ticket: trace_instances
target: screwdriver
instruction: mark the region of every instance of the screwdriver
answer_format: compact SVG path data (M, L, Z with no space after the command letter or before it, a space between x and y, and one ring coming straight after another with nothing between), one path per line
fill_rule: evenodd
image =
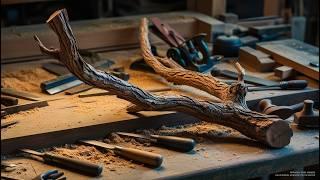
M52 154L50 153L41 153L33 150L27 149L20 149L20 151L25 153L41 157L43 158L44 162L49 164L51 163L65 167L71 169L76 170L85 174L93 176L97 176L101 174L103 169L104 168L100 165L97 165L89 162L87 161L79 160L61 156Z
M196 143L195 142L193 139L188 138L184 138L172 136L151 135L148 137L143 135L131 133L120 132L116 132L116 134L131 137L136 138L140 138L150 140L150 142L158 144L181 151L186 152L190 151L194 148Z
M81 140L80 143L85 143L83 144L91 145L102 148L110 150L114 152L115 154L131 160L155 167L157 167L161 166L163 159L163 157L159 154L154 153L140 150L132 148L122 147L97 141L93 140Z
M306 80L292 80L290 81L284 81L278 82L280 83L276 85L262 86L248 87L248 90L251 91L256 91L271 90L275 90L279 89L284 90L299 90L303 89L307 87L308 83Z

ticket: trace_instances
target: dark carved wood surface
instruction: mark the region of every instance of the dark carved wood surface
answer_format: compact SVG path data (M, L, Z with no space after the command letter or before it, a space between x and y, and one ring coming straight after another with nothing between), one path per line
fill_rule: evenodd
M182 96L157 96L147 92L127 82L117 78L103 71L97 70L93 67L84 61L78 51L78 45L70 26L67 11L63 9L53 13L46 22L57 35L60 43L60 49L47 49L35 35L35 40L37 41L42 52L59 59L71 72L81 80L89 85L110 91L115 94L120 98L135 104L127 109L131 112L146 111L177 111L186 113L205 121L224 125L235 129L249 137L273 147L279 148L289 144L292 135L292 131L287 123L274 116L268 116L249 110L246 106L243 99L246 93L246 88L241 82L231 85L225 96L229 94L236 94L239 96L232 101L226 100L221 103L215 103L207 101L198 100L190 97ZM148 64L154 68L157 66L152 66L152 62L159 65L158 60L153 57L149 44L148 39L144 38L148 33L146 19L141 20L140 39L143 56ZM218 86L214 91L219 92L225 89ZM196 75L192 78L202 78ZM214 87L215 82L211 83Z

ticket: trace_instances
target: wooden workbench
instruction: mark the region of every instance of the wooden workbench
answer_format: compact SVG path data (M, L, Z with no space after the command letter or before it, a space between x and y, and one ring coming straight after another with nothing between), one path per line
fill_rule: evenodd
M270 149L250 139L240 136L209 139L202 143L198 144L195 151L188 153L182 153L155 147L147 147L163 155L165 159L163 165L157 169L152 169L138 165L134 169L129 167L123 167L113 171L105 169L100 179L138 179L170 178L185 179L195 176L205 178L230 179L241 179L257 177L272 173L298 168L309 165L318 164L319 149L318 130L300 130L292 123L294 134L289 145L281 149ZM138 114L129 114L124 110L129 103L114 96L94 97L79 99L77 95L66 96L61 93L52 97L63 97L65 99L49 102L49 106L26 113L22 113L7 117L6 122L17 118L20 123L1 131L1 142L2 154L13 153L17 148L28 147L34 149L76 142L77 140L85 138L102 138L110 132L119 131L131 131L142 128L158 128L163 125L169 126L197 122L194 118L181 113L169 112L142 112ZM216 99L203 92L184 86L174 87L157 75L125 69L131 74L131 82L145 89L154 89L163 87L172 86L174 91L159 93L162 94L169 93L173 94L182 93L186 95L211 100ZM319 92L315 90L305 90L303 91L274 91L249 93L247 97L248 105L254 109L259 100L267 97L272 99L277 105L287 105L300 102L306 98L315 100L319 99ZM23 158L12 158L11 162L18 162L27 169L26 174L12 174L16 177L31 178L43 171L53 168L36 161ZM139 57L138 50L105 53L101 56L113 59L128 65L134 59ZM0 67L5 71L19 68L21 69L39 66L40 61L21 64L10 64ZM63 170L69 179L87 179L89 178L69 171ZM261 77L272 79L271 73L260 74ZM234 68L229 64L219 64L220 68ZM89 93L102 91L93 88ZM44 98L49 98L41 93L35 92ZM259 74L254 71L247 74Z

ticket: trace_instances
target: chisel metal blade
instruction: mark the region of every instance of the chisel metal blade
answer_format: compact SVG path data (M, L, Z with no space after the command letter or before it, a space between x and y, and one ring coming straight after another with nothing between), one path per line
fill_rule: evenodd
M78 142L85 144L91 145L104 148L111 150L115 149L116 147L115 145L107 144L99 141L93 140L81 140Z
M148 137L143 135L131 133L121 132L116 132L116 134L130 137L141 138L150 140L151 138Z
M41 153L30 149L20 149L20 151L26 153L38 156L42 157L44 154L45 153Z
M79 80L75 80L70 82L69 82L55 87L50 89L45 90L47 93L53 95L51 94L55 94L71 88L77 86L81 84L83 84L83 82Z

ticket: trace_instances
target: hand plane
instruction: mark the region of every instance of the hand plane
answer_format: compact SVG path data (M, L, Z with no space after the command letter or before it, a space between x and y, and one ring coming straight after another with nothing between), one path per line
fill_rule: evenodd
M205 33L199 34L190 39L186 40L176 31L167 24L163 22L161 22L159 18L153 17L151 20L152 25L150 28L151 32L152 32L166 42L171 47L167 51L167 56L171 58L183 67L187 69L200 72L204 72L210 69L218 62L224 58L221 56L211 56L207 43L204 41ZM154 55L157 55L156 48L154 48L153 51Z

